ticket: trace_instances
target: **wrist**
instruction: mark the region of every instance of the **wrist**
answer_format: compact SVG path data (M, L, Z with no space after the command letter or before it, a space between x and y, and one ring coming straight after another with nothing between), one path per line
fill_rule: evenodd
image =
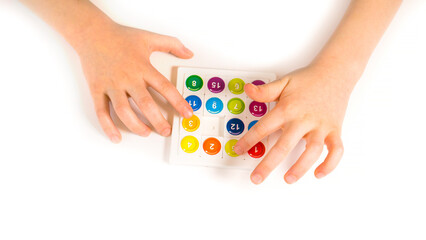
M332 58L318 57L307 67L314 73L315 79L311 79L314 81L321 81L321 84L337 90L336 94L340 95L341 99L348 101L351 94L357 82L361 76L363 72L364 68L360 65L356 64L337 58Z
M361 76L365 68L365 64L361 61L357 61L345 58L339 57L327 56L319 54L310 64L310 67L319 71L330 79L341 82L353 88Z
M89 45L98 38L105 34L104 32L108 31L112 28L117 24L95 6L89 2L87 5L79 7L80 14L74 18L77 18L73 21L71 21L72 25L64 28L63 35L67 41L75 50L79 55Z

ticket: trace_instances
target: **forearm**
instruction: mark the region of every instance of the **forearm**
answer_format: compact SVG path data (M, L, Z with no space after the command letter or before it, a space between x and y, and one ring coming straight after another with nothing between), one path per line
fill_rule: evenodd
M347 85L353 87L361 75L372 53L401 4L402 0L353 0L348 8L346 13L339 25L332 36L313 62L312 64L327 67L332 65L341 67L345 71L349 72L353 77L348 79Z
M102 23L109 22L111 21L107 16L88 0L66 0L62 1L52 0L19 0L31 9L45 21L61 34L74 48L78 49L80 44L87 38L89 34L98 31L101 26L106 27Z

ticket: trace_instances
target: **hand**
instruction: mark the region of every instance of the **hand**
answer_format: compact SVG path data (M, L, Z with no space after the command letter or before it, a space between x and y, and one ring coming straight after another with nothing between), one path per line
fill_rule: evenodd
M343 145L340 137L342 124L351 90L351 86L344 81L353 77L347 73L332 72L328 67L310 66L289 74L281 79L266 85L258 86L246 83L245 88L247 95L255 101L264 102L278 101L275 107L267 114L245 135L238 142L234 148L235 152L240 155L247 151L259 141L279 129L281 130L281 135L276 143L251 174L252 183L260 184L291 151L302 138L306 140L306 148L304 152L296 162L287 172L284 177L285 181L290 184L295 182L303 176L321 155L325 143L328 148L328 154L323 163L318 166L315 171L316 178L320 178L330 173L337 165L343 155Z
M159 51L170 53L180 58L189 59L194 54L188 49L176 38L127 27L113 23L102 26L102 30L93 31L77 48L94 103L98 119L104 131L113 143L118 143L121 139L121 135L110 116L109 101L112 105L121 121L133 132L141 136L149 136L151 129L142 122L131 108L128 98L132 98L138 107L160 135L167 136L171 133L171 127L162 114L147 89L150 86L164 96L182 116L187 118L192 116L192 109L170 82L152 66L149 59L152 52Z

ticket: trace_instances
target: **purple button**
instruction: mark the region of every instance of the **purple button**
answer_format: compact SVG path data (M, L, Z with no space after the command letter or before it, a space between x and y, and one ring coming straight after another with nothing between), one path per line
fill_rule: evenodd
M209 80L207 85L209 90L213 93L219 93L223 91L225 87L225 83L224 80L218 77L214 77Z
M265 115L266 111L267 111L267 107L265 103L257 102L258 101L253 101L249 106L249 110L252 115L256 117L260 117L264 115Z
M257 86L259 85L263 85L266 83L264 81L260 80L256 80L251 83Z

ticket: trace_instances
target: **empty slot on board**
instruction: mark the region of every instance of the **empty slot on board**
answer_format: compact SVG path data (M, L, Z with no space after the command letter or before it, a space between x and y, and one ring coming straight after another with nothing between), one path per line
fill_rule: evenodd
M203 117L203 124L202 135L207 136L205 135L210 135L223 137L224 133L224 118L222 117Z

